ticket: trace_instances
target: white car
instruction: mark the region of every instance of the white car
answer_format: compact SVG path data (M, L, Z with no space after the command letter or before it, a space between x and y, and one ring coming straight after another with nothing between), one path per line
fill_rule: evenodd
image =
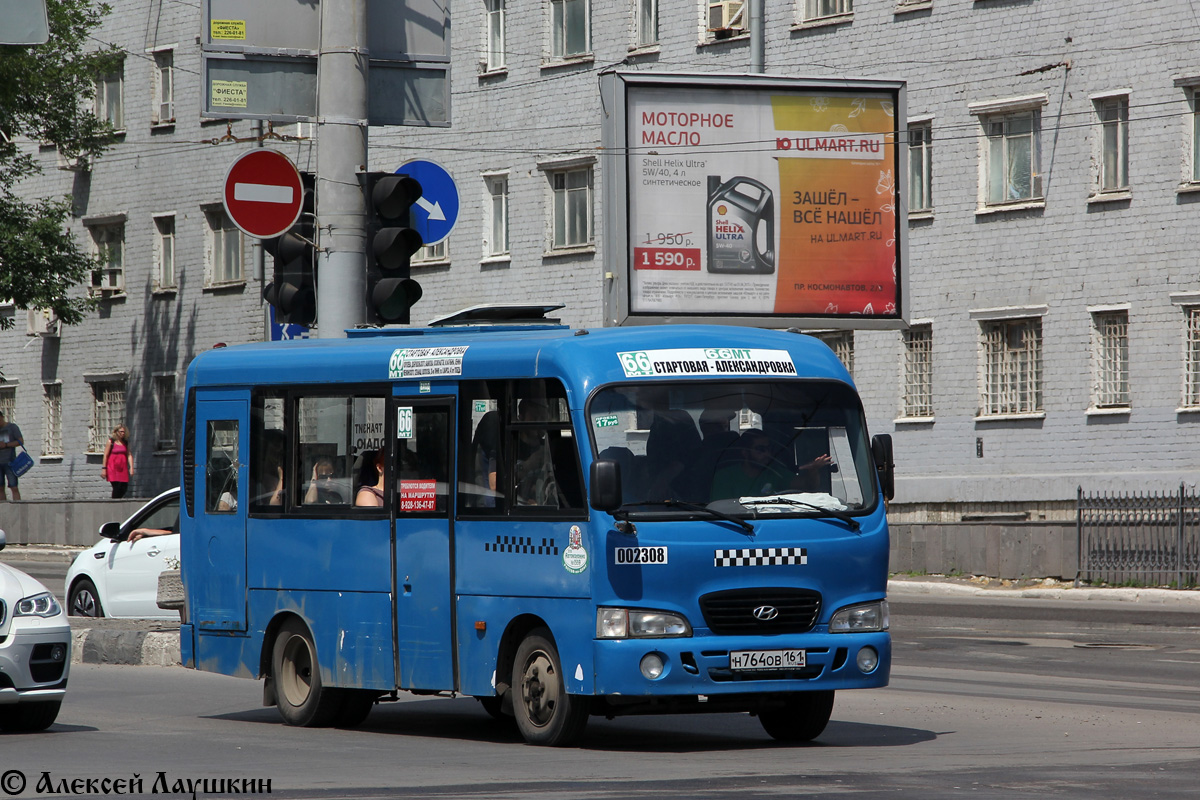
M67 572L65 583L68 613L72 616L179 620L178 611L160 609L157 604L159 575L164 569L178 569L180 550L179 521L179 488L174 488L155 497L122 523L107 522L99 530L101 540L77 556ZM140 528L172 531L166 535L148 536L132 543L128 541L130 532Z
M72 636L69 623L57 599L45 586L25 573L0 562L0 731L39 731L48 728L57 718L67 686ZM0 529L0 550L6 545L6 534Z

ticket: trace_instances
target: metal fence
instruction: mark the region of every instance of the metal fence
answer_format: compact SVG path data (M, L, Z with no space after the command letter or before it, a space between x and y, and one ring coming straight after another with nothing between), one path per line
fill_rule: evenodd
M1080 486L1077 497L1077 519L1079 566L1076 581L1086 580L1113 583L1137 582L1148 585L1169 585L1179 589L1197 585L1200 568L1200 495L1187 493L1185 484L1180 484L1178 492L1118 493L1086 494Z

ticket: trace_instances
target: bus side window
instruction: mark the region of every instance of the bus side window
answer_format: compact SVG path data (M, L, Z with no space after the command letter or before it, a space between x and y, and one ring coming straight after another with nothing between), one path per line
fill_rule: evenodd
M284 399L280 396L257 395L252 399L251 412L251 442L250 477L251 485L249 499L252 509L274 513L282 511L286 474L286 437L284 425Z
M205 512L210 513L226 513L235 511L237 507L236 465L238 461L238 422L234 420L211 420L207 427L206 481Z
M535 508L561 510L583 509L583 494L576 440L573 433L565 391L559 381L547 380L512 381L512 401L509 405L510 449L513 458L505 462L513 471L503 485L509 488L510 513L519 514Z

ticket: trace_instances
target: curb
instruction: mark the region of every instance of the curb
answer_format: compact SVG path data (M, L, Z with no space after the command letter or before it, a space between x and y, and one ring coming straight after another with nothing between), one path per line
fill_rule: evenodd
M1011 598L1085 602L1116 602L1196 607L1200 608L1200 591L1147 588L1082 588L1046 587L1020 589L986 588L947 582L908 580L888 580L888 593L897 595L914 594L966 597L970 596L993 599L1007 599Z
M78 664L177 666L181 664L179 631L158 631L79 629L72 632L73 645L71 663Z

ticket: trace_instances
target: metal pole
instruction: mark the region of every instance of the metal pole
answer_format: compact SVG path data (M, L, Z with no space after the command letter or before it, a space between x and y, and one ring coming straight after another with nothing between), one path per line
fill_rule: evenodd
M362 323L365 318L365 261L364 200L357 174L367 168L368 66L366 0L321 0L321 42L318 58L317 111L317 213L319 253L317 267L317 324L320 338L344 338L346 329Z
M1185 483L1181 481L1179 489L1180 493L1179 498L1176 555L1176 583L1174 587L1178 590L1183 588L1184 561L1184 539L1185 527L1184 523L1185 513Z
M271 306L263 301L262 293L265 287L265 253L260 239L254 238L252 242L252 261L253 277L257 284L260 306L263 311L262 320L262 341L270 341ZM252 127L252 132L256 140L255 147L264 147L263 136L263 120L254 120Z
M764 51L765 39L764 8L765 0L749 0L749 19L751 39L750 44L750 72L760 74L764 72Z

